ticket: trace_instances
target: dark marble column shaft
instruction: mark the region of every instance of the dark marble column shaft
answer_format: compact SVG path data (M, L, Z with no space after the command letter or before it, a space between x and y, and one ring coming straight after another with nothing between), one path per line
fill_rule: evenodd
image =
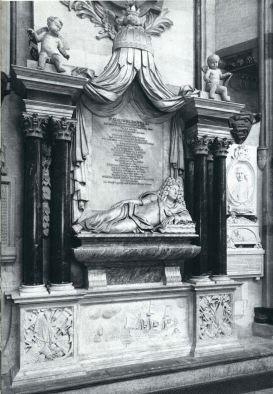
M70 283L71 279L70 252L71 222L70 181L71 159L71 137L74 130L74 122L63 119L51 119L50 124L51 131L53 135L51 175L51 211L50 234L50 279L51 283L58 284Z
M209 139L206 137L196 137L192 142L194 154L194 219L196 223L198 232L200 239L201 252L197 258L194 269L194 273L198 275L208 273L208 206L207 183L207 160Z
M214 236L212 231L214 224L214 168L214 162L213 155L209 153L207 161L207 185L208 207L208 268L209 272L213 272L213 270L215 258L214 251L215 253L214 244Z
M230 142L225 138L221 139L215 137L212 147L214 155L214 183L213 187L214 191L214 222L212 235L214 244L214 256L215 256L213 273L216 275L227 275L227 243L226 236L227 238L226 219L226 157L228 153L228 149Z
M34 114L33 115L25 113L23 116L23 129L25 134L24 149L24 208L23 231L23 285L38 285L43 284L43 255L42 232L42 145L42 141L47 123L46 119Z
M187 208L193 218L194 214L194 159L192 158L186 158L185 161L185 181L184 185L185 191L185 200Z

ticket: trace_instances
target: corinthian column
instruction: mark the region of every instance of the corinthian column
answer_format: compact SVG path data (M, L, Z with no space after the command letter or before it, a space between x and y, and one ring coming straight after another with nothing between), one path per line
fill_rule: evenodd
M65 291L74 290L71 281L70 247L71 227L70 177L71 161L71 156L70 151L72 134L75 129L75 121L64 118L59 119L51 118L50 124L50 128L53 134L52 158L51 171L52 186L51 207L50 240L50 246L51 250L50 257L50 271L51 291Z
M207 174L207 159L209 151L208 144L209 146L209 139L206 135L202 137L195 137L191 142L194 154L194 219L196 223L200 239L201 253L196 257L197 261L194 270L196 275L204 274L208 272L208 213Z
M214 241L215 256L214 267L214 274L218 276L227 275L227 243L226 236L227 232L226 229L226 158L228 153L228 149L231 142L226 138L220 138L216 137L213 142L212 149L214 156L214 183L213 187L214 193L214 223L212 231L212 238Z
M35 114L23 113L23 130L25 135L24 148L25 161L24 170L24 212L23 235L23 285L21 289L22 292L36 292L41 288L45 291L43 284L43 256L42 233L42 166L41 147L44 134L48 119Z

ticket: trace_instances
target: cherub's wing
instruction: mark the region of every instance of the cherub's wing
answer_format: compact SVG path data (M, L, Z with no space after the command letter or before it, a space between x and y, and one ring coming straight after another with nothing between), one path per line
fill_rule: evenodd
M206 65L202 67L201 66L201 70L202 70L205 75L206 73L207 72L209 67Z
M152 12L147 13L145 25L145 32L150 35L155 36L159 36L167 30L173 25L173 23L170 19L166 17L167 12L168 14L168 9L163 9L162 13L158 15Z

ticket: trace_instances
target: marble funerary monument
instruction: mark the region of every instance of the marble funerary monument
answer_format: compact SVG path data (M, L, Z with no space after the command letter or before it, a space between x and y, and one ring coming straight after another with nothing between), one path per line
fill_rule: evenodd
M263 254L256 217L257 193L255 147L243 144L245 137L238 142L235 126L243 113L244 105L231 101L226 88L220 80L231 78L231 73L222 74L218 67L219 56L210 57L205 72L206 92L187 87L175 89L164 84L157 67L151 37L163 35L174 25L161 1L98 2L60 1L63 11L84 18L100 27L99 38L112 40L112 53L102 72L97 75L91 69L66 65L64 58L69 59L69 46L59 34L64 22L58 17L47 15L47 27L29 26L30 57L25 66L12 65L15 90L23 99L22 126L24 138L24 215L22 284L18 290L6 295L18 308L20 315L20 356L12 377L13 392L29 393L47 386L49 380L61 388L64 381L85 382L103 374L107 368L128 367L133 374L137 372L136 365L188 356L195 358L240 350L235 323L235 292L242 284L235 279L247 274L256 278L263 276ZM82 274L82 284L76 286L70 272L73 263ZM45 254L49 258L48 276L45 280ZM238 265L238 252L244 261Z

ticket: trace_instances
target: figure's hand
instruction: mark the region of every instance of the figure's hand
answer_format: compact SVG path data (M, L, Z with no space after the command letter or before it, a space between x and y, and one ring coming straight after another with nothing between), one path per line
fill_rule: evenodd
M28 34L32 36L34 35L34 30L30 28L28 28L27 31Z
M228 72L224 74L224 77L225 79L233 75L231 74L233 73Z
M68 61L70 57L70 55L68 54L64 54L64 56Z

